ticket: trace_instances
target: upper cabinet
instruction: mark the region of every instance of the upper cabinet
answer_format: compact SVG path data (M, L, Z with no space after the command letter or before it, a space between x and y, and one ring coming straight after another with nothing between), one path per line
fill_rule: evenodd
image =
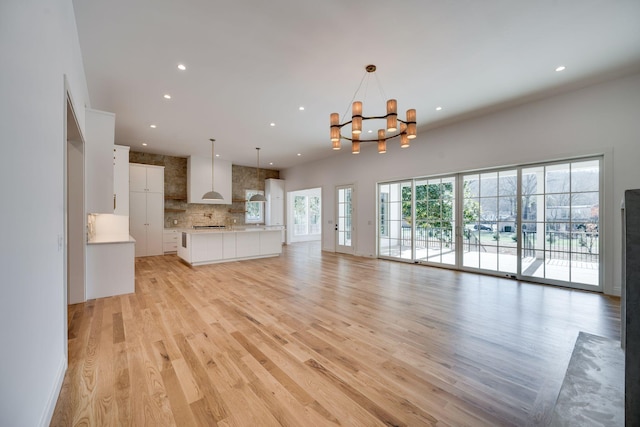
M164 167L130 163L129 166L129 192L135 192L164 193Z
M130 147L115 145L113 149L114 187L113 206L115 215L129 215L129 157Z
M113 155L115 124L115 114L90 109L86 109L85 114L85 179L86 209L87 213L114 213L114 159Z
M187 166L188 171L187 176L187 198L188 203L206 204L232 204L232 164L228 161L216 159L214 165L214 190L218 192L223 196L223 200L203 200L202 196L211 190L212 178L211 174L212 166L211 158L195 156L189 156Z

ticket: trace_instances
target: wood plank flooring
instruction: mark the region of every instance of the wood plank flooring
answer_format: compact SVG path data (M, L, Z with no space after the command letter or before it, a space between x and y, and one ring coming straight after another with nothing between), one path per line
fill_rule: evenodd
M136 259L136 294L94 300L69 307L69 366L51 425L55 426L336 426L506 426L547 425L579 330L619 340L619 299L595 294L421 266L321 252L317 243L287 245L280 257L189 268L174 255Z

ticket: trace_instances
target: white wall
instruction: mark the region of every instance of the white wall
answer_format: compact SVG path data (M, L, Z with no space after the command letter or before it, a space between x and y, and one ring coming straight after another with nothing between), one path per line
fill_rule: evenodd
M65 112L64 76L67 76L80 126L84 130L84 109L87 89L71 0L1 0L0 5L0 95L0 139L2 146L2 164L0 168L2 241L0 257L1 290L0 311L0 426L29 426L48 425L66 366L66 295L64 279L64 252L59 243L64 234L64 182L63 167Z
M334 189L336 185L353 183L357 186L356 255L375 256L376 219L375 211L376 183L382 181L558 159L582 155L605 154L605 209L601 211L606 243L602 251L604 259L605 276L604 293L620 295L621 227L619 206L625 189L640 187L640 74L625 77L432 130L421 132L408 149L401 150L396 143L390 143L386 155L377 154L375 144L364 146L360 155L352 155L348 147L325 159L281 171L281 177L287 180L287 191L320 186L323 190L323 250L334 251L334 228L326 226L335 219ZM332 149L327 141L327 150Z

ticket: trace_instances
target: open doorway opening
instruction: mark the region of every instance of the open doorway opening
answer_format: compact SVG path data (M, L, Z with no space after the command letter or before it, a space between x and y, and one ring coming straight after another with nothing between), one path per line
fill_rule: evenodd
M66 107L65 179L65 225L66 243L65 247L66 263L67 305L85 301L85 237L86 223L84 189L84 144L71 99L67 95Z
M309 189L288 192L287 196L289 224L288 243L316 241L321 241L322 231L321 227L322 221L321 215L322 209L321 187Z

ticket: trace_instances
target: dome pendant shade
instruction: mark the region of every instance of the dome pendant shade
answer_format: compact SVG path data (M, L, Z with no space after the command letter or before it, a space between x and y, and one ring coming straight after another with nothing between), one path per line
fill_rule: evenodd
M214 143L215 139L211 138L210 140L212 145L212 164L211 168L212 178L212 183L211 187L212 187L211 191L207 192L202 197L203 200L224 200L223 196L218 192L214 190L214 157L215 159L214 152Z
M224 199L222 195L219 193L215 191L210 191L206 193L202 196L203 201L204 200L222 200Z
M251 202L265 202L267 201L266 197L262 194L255 194L248 200ZM257 180L258 186L260 181L260 176L259 171L260 173L259 162L259 152L260 148L256 148L257 154Z

